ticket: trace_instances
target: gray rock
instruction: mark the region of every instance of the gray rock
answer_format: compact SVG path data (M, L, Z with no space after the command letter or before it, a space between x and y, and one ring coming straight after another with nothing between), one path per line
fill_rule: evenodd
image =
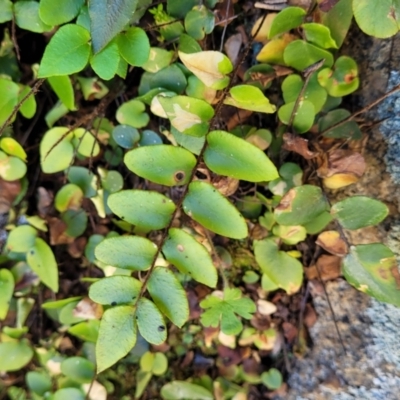
M357 291L342 280L327 283L326 288L333 307L346 350L344 352L337 335L327 300L322 290L316 286L312 287L314 305L318 315L318 321L310 330L313 346L305 357L296 361L289 378L290 391L284 400L400 400L400 309L377 301ZM400 94L398 92L367 113L365 117L371 120L384 120L379 127L372 130L364 155L368 164L368 168L364 177L356 184L345 190L333 192L329 195L333 201L356 194L368 195L383 201L389 206L392 218L378 227L346 233L353 244L383 241L400 257L400 227L398 216L400 192ZM356 30L349 35L350 40L343 52L355 58L360 66L362 85L357 94L359 107L365 106L396 85L400 84L400 73L397 71L400 59L400 39L398 35L393 39L381 40L368 37Z

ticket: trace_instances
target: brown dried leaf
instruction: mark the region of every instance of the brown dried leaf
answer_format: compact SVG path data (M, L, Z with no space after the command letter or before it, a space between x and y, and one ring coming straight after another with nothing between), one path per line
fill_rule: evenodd
M67 224L63 221L57 218L53 217L48 220L49 229L50 233L50 245L67 244L74 242L74 238L71 237L65 234L65 232L67 228Z
M326 231L319 234L315 244L317 244L330 253L337 256L341 257L345 256L348 252L348 247L346 243L340 236L339 232L331 230L332 231Z
M364 158L360 153L354 152L350 150L336 149L328 154L328 159L320 167L317 171L319 176L323 178L332 176L339 173L351 173L360 178L364 173L366 168L366 164Z
M78 318L91 319L100 319L103 313L103 308L100 304L93 302L89 297L82 299L75 307L72 312L73 316Z
M286 339L289 343L293 343L293 342L296 338L298 334L298 329L292 324L288 322L283 322L282 325L283 334Z
M319 8L322 12L326 12L326 13L330 11L339 1L340 0L321 0L321 1L319 4Z
M0 178L0 214L6 214L10 209L12 204L21 191L21 184L19 180L13 181L6 181Z
M246 353L245 349L243 348L232 349L222 345L219 345L217 349L218 354L221 360L223 365L226 367L233 365L237 365L241 362L242 362L244 357Z
M301 155L306 159L311 159L316 157L317 153L309 150L308 145L308 140L300 137L296 135L289 133L284 133L283 138L284 143L283 144L283 148L289 151L292 151Z
M252 111L241 109L236 109L234 113L233 112L227 122L226 127L228 131L229 131L233 129L237 126L244 123L253 113Z
M232 195L237 191L239 184L239 180L236 179L231 177L223 176L213 176L212 183L213 185L223 196L228 197Z
M47 216L53 204L53 194L49 191L42 187L39 187L37 191L37 206L39 215L43 217Z
M229 37L224 45L224 49L228 57L231 61L234 66L237 62L238 58L243 42L241 33L237 33Z
M316 322L318 318L315 310L310 304L306 304L303 320L305 325L308 328L312 327Z
M322 281L332 280L337 278L341 276L341 257L333 255L323 255L318 258L316 265L310 267L305 269L306 276L309 280L314 279L319 279L319 275L317 269L318 266Z
M82 236L76 239L71 243L69 244L68 249L68 253L74 258L79 258L83 255L87 242L87 238L86 238Z

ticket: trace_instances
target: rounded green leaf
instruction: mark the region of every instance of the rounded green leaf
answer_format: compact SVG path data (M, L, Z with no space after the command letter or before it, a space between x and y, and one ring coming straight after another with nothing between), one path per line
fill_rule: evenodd
M95 249L95 255L98 260L106 264L119 268L142 271L148 269L151 265L157 250L156 245L149 240L138 236L120 236L118 237L108 238L99 243Z
M185 89L187 85L187 80L184 74L181 69L175 64L162 69L151 76L149 80L150 89L155 89L162 88L173 92L177 94L181 94Z
M137 330L135 322L136 307L124 305L110 308L104 312L100 325L98 339L96 345L97 374L108 368L127 355L135 345L137 338Z
M279 204L274 211L276 222L283 225L303 225L311 221L323 212L328 210L328 204L320 188L313 185L304 185L290 189L281 200Z
M204 182L196 181L189 184L189 191L183 202L183 208L185 213L196 221L203 225L205 228L223 236L236 239L242 239L248 236L248 232L247 225L243 217L233 205L215 188L210 184Z
M90 20L90 27L93 44L93 48L95 53L100 51L120 32L127 26L135 11L139 0L115 0L111 2L108 0L98 0L94 1L89 1L88 8Z
M19 107L19 111L26 119L31 119L36 113L37 106L35 97L32 93L28 96L30 97L25 98L31 91L31 87L27 86L20 85L21 89L19 94L18 101L19 102L23 101L20 108Z
M165 112L166 116L170 119L171 124L174 128L183 133L199 137L204 136L208 131L209 126L208 122L214 115L214 111L213 107L203 100L198 99L186 96L177 96L169 97L157 96L156 98L160 103Z
M117 42L120 54L130 65L137 66L141 66L147 62L149 58L150 52L150 43L148 38L144 30L140 28L136 27L131 27L117 36Z
M158 345L163 343L166 339L167 335L167 329L163 317L161 313L154 303L149 300L145 298L141 298L138 303L136 315L136 319L139 331L145 340L152 344Z
M73 24L68 24L61 27L52 38L46 48L39 68L38 77L41 78L52 76L69 75L83 70L88 62L91 50L90 47L90 35L88 31L79 25Z
M87 342L95 343L97 341L100 322L99 320L87 320L89 321L81 322L72 326L68 329L68 333L72 334L81 340Z
M359 87L358 68L357 64L353 58L346 56L341 56L336 61L333 69L327 68L321 70L318 74L318 83L326 89L330 96L337 97L341 97L349 94L355 91Z
M378 1L370 0L353 0L352 3L354 16L358 26L367 34L379 38L387 38L396 34L399 30L400 3L396 0L382 0Z
M264 274L268 277L268 281L275 286L284 289L288 294L292 294L298 291L301 286L303 278L303 267L300 262L283 251L279 251L278 245L271 239L268 239L260 241L254 241L254 252L256 260Z
M148 61L141 67L146 71L151 73L155 73L162 69L166 67L170 64L174 54L170 51L157 47L151 47Z
M179 51L179 57L185 66L208 87L218 90L225 88L229 82L229 77L226 75L233 71L233 66L229 58L222 53L217 51L203 51L187 54Z
M25 163L21 159L16 157L9 156L0 150L0 177L7 181L14 181L22 178L26 174L27 168Z
M26 381L27 385L31 391L40 396L43 396L46 392L51 390L52 383L49 375L43 372L32 371L28 371L26 375Z
M175 381L165 384L161 389L161 395L164 400L185 400L189 399L204 400L213 400L214 398L211 392L202 386L187 382L183 381Z
M388 207L383 203L377 200L364 196L353 196L334 204L331 209L331 215L341 224L343 228L353 230L359 229L364 227L376 225L386 218L389 212Z
M349 254L343 259L343 273L347 281L361 291L380 300L400 307L400 297L397 260L393 252L387 247L379 243L373 243L364 245L352 246Z
M218 277L216 268L213 263L210 255L206 248L201 244L191 235L180 229L175 228L171 228L167 239L162 250L167 260L183 273L190 275L192 279L211 287L216 287Z
M331 53L313 45L302 40L295 40L286 47L284 51L284 60L286 65L294 68L300 71L302 71L308 67L323 59L325 60L323 65L330 68L333 64L333 57Z
M316 114L323 108L328 96L326 91L318 82L318 77L317 73L313 73L308 83L303 95L304 100L310 101L314 106ZM303 86L303 80L298 74L292 74L285 78L282 84L282 88L283 96L285 103L295 102L301 91Z
M0 92L7 94L0 97L0 125L3 125L8 118L11 114L15 106L17 105L18 101L19 88L17 84L8 79L0 78Z
M293 128L299 133L304 133L310 130L314 122L315 116L315 109L313 104L310 101L304 100L298 103L298 107L295 116L293 120ZM291 102L280 107L278 114L280 121L285 124L288 125L296 102Z
M123 185L123 178L121 174L117 171L113 170L109 171L106 171L105 175L101 177L101 181L102 187L110 193L114 193L122 189Z
M196 164L196 159L192 153L182 148L169 145L157 145L141 147L130 151L124 156L124 161L127 167L133 172L139 176L156 183L168 186L184 185L188 183L190 179L192 171Z
M24 342L4 342L0 344L0 370L5 372L10 371L18 371L31 361L34 353L32 349L29 345Z
M47 286L55 292L58 292L58 267L53 253L50 247L44 240L40 238L36 238L33 247L30 248L26 256L27 262L30 267L38 276L43 284Z
M94 364L90 361L82 357L69 357L62 362L60 367L63 374L69 378L79 382L80 383L84 383L91 382L95 374L95 368Z
M2 268L4 269L0 269L0 320L5 320L13 294L14 290L14 278L10 270Z
M152 230L165 228L169 223L173 213L176 207L172 200L157 192L136 190L124 190L110 195L108 199L108 205L115 214L122 219L145 230Z
M81 209L74 210L70 209L61 214L62 221L66 223L67 227L65 234L71 237L77 237L83 234L87 227L87 221L88 219L86 211Z
M111 276L103 278L91 285L89 291L89 297L94 301L100 304L107 305L120 305L134 302L136 298L139 294L142 286L141 282L133 277L120 275Z
M148 124L149 120L149 116L145 111L145 105L141 101L135 100L131 100L126 102L119 107L116 114L116 118L120 124L124 124L129 125L136 128L140 128L144 127Z
M39 11L40 17L43 22L49 25L61 25L71 20L76 17L81 9L85 2L84 0L58 0L56 3L52 0L41 0L40 2Z
M266 113L274 113L276 109L275 105L271 104L268 98L264 96L263 92L259 88L252 85L239 85L232 87L229 91L230 96L227 97L223 103L239 108L252 111Z
M72 145L70 142L73 136L72 132L67 133L70 129L63 127L55 127L46 132L40 143L40 148L41 164L43 172L48 173L53 173L61 171L65 169L70 165L74 155L74 150Z
M203 5L199 5L201 6L196 6L186 14L184 24L185 22L185 29L188 34L196 40L200 40L204 39L205 35L209 34L213 31L215 23L215 18L214 14Z
M96 157L100 151L100 147L96 139L91 132L83 128L78 128L73 130L74 137L73 142L74 146L75 146L78 153L85 157Z
M109 80L113 78L117 72L119 64L120 56L118 47L116 42L111 42L104 48L99 52L92 56L90 60L90 64L95 72L101 79L105 80Z
M64 105L70 110L76 110L75 104L74 91L71 81L69 76L53 76L48 78L48 82L53 90L57 95Z
M7 251L12 252L19 252L23 253L28 251L35 243L37 235L37 230L29 225L21 225L11 230L9 234L7 239L6 246Z
M270 181L279 177L277 169L264 152L252 144L225 131L212 131L207 136L208 145L204 154L204 160L208 168L217 174L226 175L235 178L253 182Z
M14 139L10 137L5 137L1 139L0 143L0 147L3 151L9 155L11 155L17 157L22 160L26 161L27 154L26 153L22 146Z
M180 328L182 327L189 317L189 307L186 293L182 286L172 271L163 267L156 267L153 271L148 281L147 288L154 302L160 311L173 323Z
M97 187L96 183L97 179L95 175L90 171L87 168L75 166L71 166L68 171L67 177L70 182L80 187L83 192L85 197L92 197L96 195L97 191Z
M339 122L349 117L351 114L348 110L342 109L334 109L328 113L318 120L318 128L319 132L327 131L323 135L324 137L333 138L349 138L357 140L361 138L362 134L358 125L355 121L351 120L346 122L338 127L331 129L327 128L333 127Z
M82 390L73 387L69 387L67 388L62 388L58 390L53 394L52 399L53 400L72 400L70 399L79 400L85 400L86 397Z
M80 187L74 184L70 183L63 186L57 193L55 197L54 204L55 208L60 212L63 212L69 209L79 209L81 205L83 197L83 193Z
M262 373L261 376L262 383L270 390L274 390L279 389L283 382L283 378L282 375L279 370L276 369L276 368L272 368L267 371Z
M275 36L291 30L300 26L303 22L306 15L306 11L302 8L298 7L287 7L277 14L275 18L273 19L269 33L269 39Z
M140 137L139 133L137 129L131 126L127 125L117 125L112 132L112 136L116 143L120 146L126 149L132 149L137 142L139 141Z
M0 23L5 23L3 22L11 21L13 17L13 3L10 1L12 0L0 0L1 7L0 10Z
M18 26L23 29L38 33L46 32L51 30L52 28L51 24L47 25L40 17L39 12L39 3L35 1L17 1L14 5L14 9L15 21Z
M319 23L307 23L302 25L303 30L306 40L322 48L332 48L337 49L338 47L334 40L331 36L329 28Z
M159 376L164 375L168 368L168 360L166 356L162 353L158 351L155 355L152 369L152 373L157 376Z

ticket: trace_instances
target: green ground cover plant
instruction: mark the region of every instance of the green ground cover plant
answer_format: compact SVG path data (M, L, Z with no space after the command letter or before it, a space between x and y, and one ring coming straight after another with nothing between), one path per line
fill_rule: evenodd
M12 399L126 399L156 396L166 399L249 399L253 389L273 395L284 389L285 367L279 352L283 339L274 298L276 294L290 300L299 294L304 284L304 270L314 255L301 244L308 243L331 256L340 257L344 277L354 287L382 301L400 306L397 262L392 250L380 243L352 246L344 232L378 224L388 216L388 206L375 199L356 195L331 205L326 192L357 182L365 170L365 161L352 144L363 137L360 129L341 101L360 86L356 61L339 53L353 18L366 33L384 38L397 33L398 3L383 0L374 12L371 0L311 1L307 9L294 6L268 13L229 1L168 0L157 4L149 0L107 0L20 1L0 0L0 22L4 33L0 48L0 209L4 216L0 226L4 244L0 259L0 319L2 323L0 350L0 372L10 379L0 386L1 393ZM176 363L187 362L185 354L197 348L217 359L218 375L176 373ZM34 33L46 41L39 63L23 63L29 70L22 72L16 31ZM240 52L223 43L236 17L248 32L247 45L241 34ZM30 149L18 126L27 127L31 119L36 132ZM41 329L30 329L32 314L41 315ZM52 106L41 107L41 89L52 99ZM26 166L41 164L35 177ZM389 21L376 25L377 12ZM240 361L225 361L241 350ZM12 381L22 371L23 385ZM259 353L269 360L263 367ZM33 205L32 188L38 199ZM74 280L67 278L73 268Z

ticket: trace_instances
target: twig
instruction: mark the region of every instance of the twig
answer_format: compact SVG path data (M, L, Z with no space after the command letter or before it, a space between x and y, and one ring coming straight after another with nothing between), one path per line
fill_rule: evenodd
M221 37L221 42L219 51L222 52L225 38L226 31L227 29L228 24L227 22L224 26ZM225 22L228 18L229 11L230 5L230 0L228 0L226 7L225 20Z
M337 123L331 126L323 131L319 133L318 137L322 136L323 135L327 132L345 124L347 122L352 120L357 116L368 111L372 108L377 105L396 92L400 90L400 84L399 84L389 91L365 107L354 113L348 117Z
M10 115L3 124L0 128L0 138L3 133L5 129L16 114L22 105L32 94L36 94L41 86L45 80L46 79L39 79L31 89L17 104Z
M11 28L11 37L14 48L16 53L17 59L19 62L20 60L20 53L18 44L16 38L16 33L15 24L16 26L15 19L15 14L13 13L12 23Z

